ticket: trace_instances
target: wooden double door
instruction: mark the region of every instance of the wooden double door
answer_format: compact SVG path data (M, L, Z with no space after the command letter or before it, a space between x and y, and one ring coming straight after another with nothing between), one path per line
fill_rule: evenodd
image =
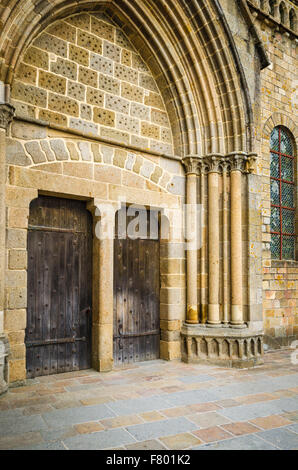
M133 234L129 233L129 225L135 216L130 216L125 206L116 215L116 233L114 243L114 317L113 340L114 361L115 365L151 360L159 358L160 340L160 315L159 311L160 305L160 262L158 226L157 214L152 218L155 225L155 230L150 230L150 217L148 211L141 211L140 221L147 220L147 225L141 229L138 238L134 238ZM124 219L126 223L122 226L125 230L119 230L120 218Z
M30 210L28 233L28 292L27 325L25 338L26 350L27 378L39 376L83 369L91 367L92 280L92 217L86 209L84 202L44 196L40 196L31 203Z

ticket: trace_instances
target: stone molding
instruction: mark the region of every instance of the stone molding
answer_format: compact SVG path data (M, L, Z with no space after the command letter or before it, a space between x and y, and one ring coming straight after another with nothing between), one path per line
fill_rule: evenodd
M7 130L9 124L12 122L15 112L15 108L11 105L7 103L4 103L0 104L0 128Z
M256 332L248 328L240 329L228 328L224 327L220 328L210 328L199 325L195 326L184 325L181 332L182 346L182 361L190 363L211 363L228 367L244 368L263 363L263 331Z
M294 122L292 118L285 114L280 112L275 112L268 118L263 127L263 132L262 137L265 139L269 140L270 138L271 133L275 127L282 126L288 129L292 134L297 146L298 140L298 136L297 127Z
M187 156L182 160L185 170L186 175L194 174L200 177L202 174L215 173L220 173L235 171L237 170L247 174L254 171L254 164L257 158L257 155L253 153L239 152L234 152L226 155L218 154L211 154L204 156Z
M267 24L271 23L273 27L278 28L280 32L284 32L287 36L297 37L297 19L295 6L288 0L276 0L271 8L269 0L265 0L262 2L259 0L247 0L247 4L252 13L253 18L261 18L259 19ZM295 15L291 18L291 15Z
M47 137L45 129L37 126L20 128L16 137L6 137L6 162L10 165L30 168L34 167L41 170L50 171L52 166L58 163L64 166L69 165L94 164L99 173L103 167L114 169L115 168L123 173L129 173L146 181L148 185L154 184L163 191L176 195L183 195L181 187L180 176L172 173L146 157L146 152L143 153L139 151L134 152L121 148L103 144L92 139L86 140L80 140L76 139L72 140L57 135L56 137ZM15 125L15 120L12 127L12 133ZM182 160L177 160L180 166Z

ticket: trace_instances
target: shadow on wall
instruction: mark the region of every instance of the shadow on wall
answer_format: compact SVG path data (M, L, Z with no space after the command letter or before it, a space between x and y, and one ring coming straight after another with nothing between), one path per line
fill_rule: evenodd
M264 350L265 352L269 352L271 350L275 350L283 348L290 348L297 338L295 335L291 336L278 337L276 338L271 336L265 335L264 336Z

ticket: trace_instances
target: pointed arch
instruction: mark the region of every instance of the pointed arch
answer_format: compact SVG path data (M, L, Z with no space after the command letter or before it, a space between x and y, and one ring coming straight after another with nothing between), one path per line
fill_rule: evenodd
M250 103L247 89L243 100L237 67L231 51L231 44L218 17L218 11L215 7L216 2L209 0L205 2L203 8L198 0L191 2L185 0L173 1L148 0L143 2L135 0L83 0L79 2L73 0L39 1L31 2L10 0L2 12L1 23L4 29L0 41L1 61L0 79L7 84L11 84L18 64L23 53L37 35L47 26L54 21L79 12L87 11L104 12L122 29L148 64L164 99L171 121L176 154L182 156L190 154L205 155L209 153L226 153L234 151L251 151L251 140L246 130L252 125L249 109Z
M294 9L292 8L290 11L289 15L289 19L290 27L292 30L296 32L297 28L297 19L296 14Z

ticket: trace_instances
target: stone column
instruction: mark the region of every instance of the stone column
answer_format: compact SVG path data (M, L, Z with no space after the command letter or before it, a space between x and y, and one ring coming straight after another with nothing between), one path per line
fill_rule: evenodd
M198 276L197 258L197 185L198 161L196 157L189 156L184 159L183 162L186 168L186 248L187 276L187 302L186 323L191 324L197 324L199 320L198 315L197 274Z
M228 177L228 167L227 163L223 162L222 163L223 176L222 174L223 182L223 208L222 206L223 214L223 325L229 327L229 308L228 301L229 291L228 274L229 270L228 247L228 205L229 199L227 183Z
M243 157L241 156L235 155L232 161L231 174L231 305L231 325L234 327L240 327L244 324L243 317L243 287L242 264L242 173Z
M288 28L290 28L290 23L289 8L285 4L283 5L284 11L284 18L283 25L287 27ZM281 18L280 16L280 20L281 22Z
M200 271L200 277L201 281L200 288L201 289L200 296L201 324L207 324L208 306L207 279L207 216L205 190L206 192L206 180L205 167L203 163L200 166L200 192L201 214L200 220L201 226L200 228L201 232L201 248Z
M186 362L211 363L228 367L251 367L257 364L262 364L262 323L257 321L251 321L254 314L259 319L259 311L255 314L257 307L262 307L255 304L256 300L253 296L252 280L258 277L253 256L249 265L249 284L245 282L242 270L248 255L248 248L244 250L246 237L241 235L247 230L247 215L242 213L243 209L242 201L247 197L247 187L252 194L254 189L259 196L259 186L254 187L254 181L246 181L249 173L253 172L253 161L256 155L238 151L226 155L214 154L199 158L202 174L207 173L208 183L208 225L207 229L208 251L206 258L208 266L208 293L209 297L207 325L200 324L196 325L183 324L181 330L182 341L184 346L182 353L182 360ZM253 225L257 215L250 209L256 206L255 201L250 193L248 216L252 231L256 231ZM244 314L245 290L248 286L248 314L244 321ZM221 208L219 201L219 188L222 180L223 199ZM223 248L221 251L220 224L222 219ZM250 235L248 239L254 247L256 239ZM219 307L221 302L223 306L222 316ZM193 348L194 340L199 347ZM229 197L231 201L231 207L229 207ZM219 214L222 208L223 214ZM251 344L255 345L252 349ZM262 277L260 273L260 282Z
M113 204L97 200L95 200L87 207L93 214L94 227L93 250L93 278L92 333L92 365L96 370L103 371L110 371L113 367L113 302L114 294L113 290L114 248L115 213L117 209Z
M218 185L219 181L219 161L216 156L212 156L209 160L208 183L208 241L209 277L208 282L209 292L208 315L208 326L215 327L220 324L219 309L219 190Z
M6 226L5 207L5 196L6 174L6 131L10 122L12 121L14 114L14 107L8 104L2 103L0 106L0 394L7 390L7 386L8 368L7 364L8 346L8 341L4 333L4 300L5 278L5 230Z
M269 14L270 10L269 0L265 0L263 1L262 10L267 14Z

